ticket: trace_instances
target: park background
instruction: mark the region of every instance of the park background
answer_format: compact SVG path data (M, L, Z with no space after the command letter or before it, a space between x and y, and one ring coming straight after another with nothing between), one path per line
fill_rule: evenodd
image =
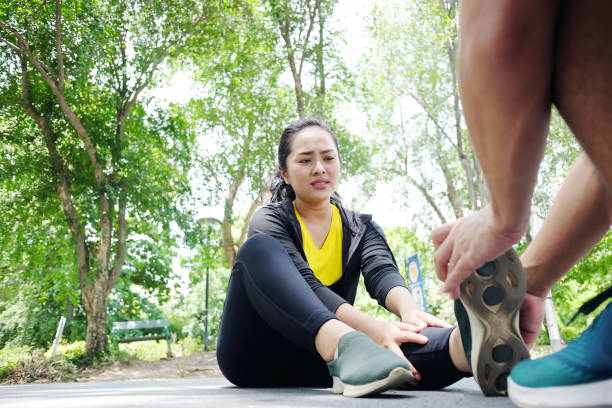
M250 216L265 201L267 184L275 168L275 150L283 127L300 116L322 116L339 137L343 169L339 192L348 208L373 214L384 229L403 273L403 260L416 252L420 257L429 311L453 323L452 305L434 274L429 230L484 206L487 194L462 115L456 76L458 5L455 0L208 0L0 0L0 379L28 362L45 374L61 363L71 369L114 359L163 358L165 349L139 343L118 347L108 336L112 321L169 319L178 354L214 347L232 262L246 235ZM596 316L580 317L570 327L565 324L582 303L612 284L610 233L551 291L564 340L574 339ZM528 232L516 248L519 253L532 240L562 180L581 148L554 111L545 158L539 173ZM361 284L356 306L383 319L393 318L371 301ZM61 316L67 318L58 355L52 358L49 351ZM537 344L549 342L545 330Z

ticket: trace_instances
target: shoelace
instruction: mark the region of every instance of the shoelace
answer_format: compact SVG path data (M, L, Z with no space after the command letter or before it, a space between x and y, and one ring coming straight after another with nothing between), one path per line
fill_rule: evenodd
M612 296L612 287L610 287L593 298L583 304L567 323L566 326L570 325L576 318L580 314L588 315L596 309L600 305L606 300Z

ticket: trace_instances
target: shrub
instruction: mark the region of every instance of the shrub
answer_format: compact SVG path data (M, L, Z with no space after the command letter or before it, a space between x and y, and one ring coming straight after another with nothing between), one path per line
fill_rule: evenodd
M63 355L66 360L72 363L77 363L81 359L85 352L85 341L78 341L68 344L62 344L58 345L56 352L59 355ZM51 355L51 349L44 354L48 357L52 356Z
M16 384L36 382L52 382L73 381L77 378L75 377L76 369L75 365L69 362L61 355L55 355L51 357L45 357L43 350L35 350L30 356L20 360L15 366L5 371L3 377L3 381L9 383Z

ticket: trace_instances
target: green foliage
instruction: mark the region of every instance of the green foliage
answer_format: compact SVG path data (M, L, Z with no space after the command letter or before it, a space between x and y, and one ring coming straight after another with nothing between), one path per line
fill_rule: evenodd
M552 292L559 323L559 327L562 335L567 341L571 341L580 335L593 321L608 303L605 302L596 310L587 316L579 315L571 325L566 325L582 304L608 288L612 286L612 247L612 233L608 232L604 238L594 247L588 255L584 258L560 281L554 286Z
M376 137L375 152L377 166L373 173L373 179L396 183L398 192L405 197L405 205L415 208L414 221L429 230L440 222L462 216L465 209L475 209L482 205L479 183L479 170L475 164L465 126L462 122L455 68L457 41L457 1L387 1L377 3L369 19L368 32L372 42L361 65L362 76L360 102L368 117L368 130Z
M86 346L84 341L77 341L72 343L60 343L56 350L56 354L64 357L68 362L73 363L77 363L85 354ZM51 356L51 350L48 350L45 354L46 358Z
M15 35L8 30L1 29L0 92L0 193L0 225L0 280L17 282L12 292L5 292L0 299L0 312L13 316L0 331L0 341L23 334L21 342L45 346L53 319L38 314L31 296L15 297L32 286L52 315L57 316L77 305L80 298L79 285L89 284L109 272L97 269L99 260L94 257L104 233L99 206L101 197L108 199L111 207L111 228L118 229L119 200L127 200L127 251L124 280L139 285L162 299L169 294L170 265L179 235L170 227L188 228L192 220L187 203L192 199L187 174L192 167L195 135L179 108L162 109L152 102L137 99L142 90L156 81L155 70L165 59L195 48L202 50L210 45L208 35L233 7L233 2L155 1L106 1L71 0L62 2L62 44L65 87L53 93L31 61L22 60L7 43L20 44ZM16 28L25 38L34 55L50 67L51 75L61 75L55 41L55 7L51 3L7 1L0 8L0 19ZM60 170L49 161L49 144L55 145L71 188L70 200L76 211L79 225L68 226L56 190ZM80 283L76 273L74 233L78 230L85 235L90 273ZM49 119L51 136L44 140L40 129L24 111L20 99L29 95L33 108ZM78 118L91 142L88 152L75 123L57 104L63 99ZM40 338L27 334L21 322L30 311L40 322ZM94 181L92 155L103 169L105 179L102 188ZM119 260L117 235L111 241L110 265ZM9 311L14 303L19 305L19 311ZM30 87L22 87L29 77Z
M199 339L204 343L206 308L206 283L205 276L207 268L197 263L193 263L185 266L190 268L192 276L198 273L203 275L191 283L188 293L176 297L162 307L169 318L172 326L176 328L176 332L179 338L191 337ZM208 344L210 349L215 349L218 331L223 309L230 272L224 267L208 267L209 279L208 329Z
M8 346L0 349L0 379L4 378L4 373L12 369L18 365L20 361L30 356L30 347L26 346Z
M28 345L36 348L49 346L53 340L61 315L65 313L67 298L57 300L50 296L56 288L51 282L29 282L23 283L12 283L11 294L0 300L0 347L7 345ZM68 322L64 334L68 338L74 334L83 334L73 322Z

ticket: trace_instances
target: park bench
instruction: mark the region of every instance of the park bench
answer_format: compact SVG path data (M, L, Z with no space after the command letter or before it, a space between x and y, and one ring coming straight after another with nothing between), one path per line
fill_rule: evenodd
M125 321L115 322L112 323L111 333L113 334L113 340L119 343L127 343L139 341L166 339L168 348L167 354L170 358L172 355L170 342L169 321L164 319L162 320ZM156 335L154 334L135 337L126 337L114 336L117 333L130 330L141 330L144 329L163 329L163 334Z

